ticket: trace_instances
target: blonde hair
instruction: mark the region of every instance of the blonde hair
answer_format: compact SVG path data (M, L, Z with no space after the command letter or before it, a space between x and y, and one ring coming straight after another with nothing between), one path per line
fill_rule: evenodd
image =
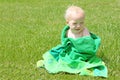
M66 20L70 20L68 19L70 18L74 15L81 14L85 16L84 11L83 9L77 6L71 6L69 7L68 7L65 13L65 16L64 16Z

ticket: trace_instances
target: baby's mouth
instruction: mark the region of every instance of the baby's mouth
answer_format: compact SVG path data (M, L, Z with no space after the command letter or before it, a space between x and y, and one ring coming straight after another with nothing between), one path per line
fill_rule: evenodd
M85 27L81 28L77 28L74 30L78 31L82 31L84 28Z
M77 30L81 30L78 28L74 29Z
M81 30L79 29L74 29L77 30Z

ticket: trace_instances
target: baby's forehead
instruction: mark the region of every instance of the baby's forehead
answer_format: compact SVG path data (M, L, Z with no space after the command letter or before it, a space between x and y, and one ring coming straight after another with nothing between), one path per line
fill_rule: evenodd
M84 22L84 18L80 16L78 17L73 17L69 18L69 21L79 23L80 22Z
M85 18L85 17L84 13L79 12L75 13L77 12L72 12L68 13L67 17L70 19L75 19L73 20L79 19L80 20Z

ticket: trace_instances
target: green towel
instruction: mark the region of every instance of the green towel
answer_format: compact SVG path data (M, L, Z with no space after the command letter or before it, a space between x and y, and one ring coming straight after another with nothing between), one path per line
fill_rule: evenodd
M99 76L103 77L107 77L107 67L106 67L104 62L99 58L96 55L96 53L99 47L100 43L100 38L94 34L92 33L90 33L90 36L86 36L74 39L72 38L67 38L66 34L69 28L69 26L65 26L62 32L61 39L61 44L60 44L48 51L44 54L43 55L43 60L42 62L44 66L42 66L43 67L50 73L55 73L64 72L83 75ZM38 67L41 67L41 66L40 60L37 64Z

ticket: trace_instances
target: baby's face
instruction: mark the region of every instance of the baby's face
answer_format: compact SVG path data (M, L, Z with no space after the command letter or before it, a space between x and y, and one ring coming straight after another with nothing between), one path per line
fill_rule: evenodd
M82 16L78 17L75 17L70 20L67 22L69 26L71 31L74 33L80 33L84 28L84 17Z

